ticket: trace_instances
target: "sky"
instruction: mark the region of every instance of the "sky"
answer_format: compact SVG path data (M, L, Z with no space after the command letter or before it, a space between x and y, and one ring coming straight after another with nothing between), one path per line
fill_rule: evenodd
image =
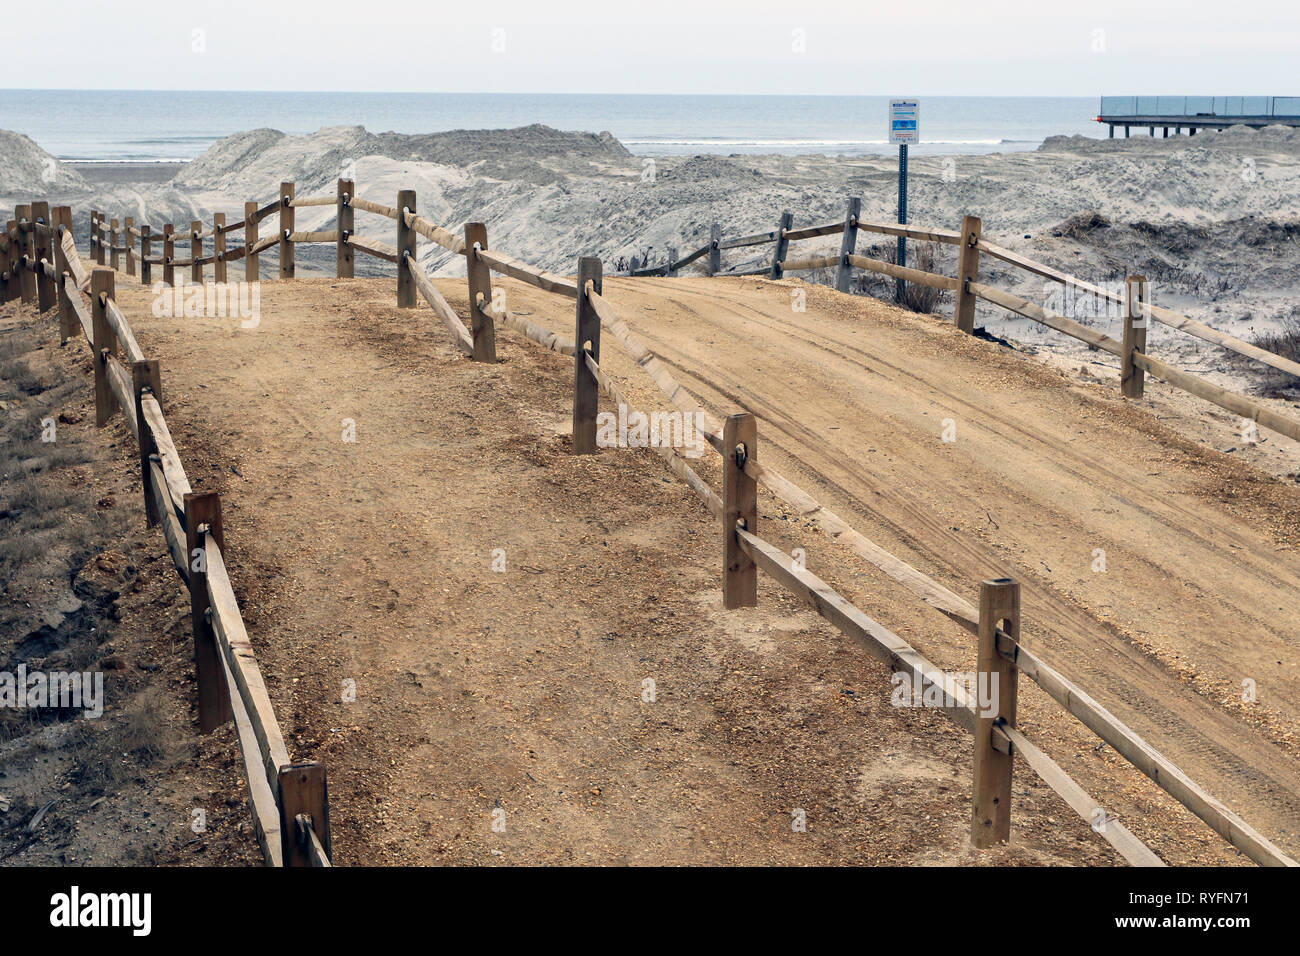
M179 4L140 0L64 0L56 5L8 3L0 36L4 41L0 88L517 92L988 95L1294 95L1300 92L1300 3L1131 0L1127 3L1060 3L1053 0L902 0L721 2L670 0L494 0L487 2L312 0L230 0Z

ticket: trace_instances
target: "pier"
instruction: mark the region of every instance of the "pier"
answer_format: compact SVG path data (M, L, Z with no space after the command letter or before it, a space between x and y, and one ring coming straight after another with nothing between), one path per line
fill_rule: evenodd
M1191 136L1204 129L1221 129L1236 125L1243 125L1258 129L1270 125L1300 126L1300 96L1249 96L1221 97L1199 96L1103 96L1097 122L1108 124L1110 138L1114 138L1116 127L1122 127L1126 138L1133 127L1146 127L1153 138L1158 127L1167 139L1171 128L1178 134L1186 129Z

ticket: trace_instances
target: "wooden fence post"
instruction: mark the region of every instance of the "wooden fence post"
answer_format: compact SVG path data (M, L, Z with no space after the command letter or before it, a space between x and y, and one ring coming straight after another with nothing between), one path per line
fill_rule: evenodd
M115 274L111 268L97 267L92 270L90 287L92 311L92 354L96 402L96 425L101 428L106 424L114 408L115 400L107 378L107 358L116 348L116 336L109 322L104 297L113 298L115 290Z
M280 189L281 205L279 215L279 278L284 279L293 279L295 270L294 245L288 238L294 229L295 209L290 204L295 194L295 185L291 182L282 182Z
M674 263L677 258L677 247L667 247L667 260L665 268L665 277L677 277L678 273L674 267Z
M246 202L244 210L245 232L245 281L251 284L259 280L259 268L258 255L252 251L258 240L258 221L256 215L258 208L256 202Z
M1137 366L1133 359L1134 352L1146 353L1148 291L1145 276L1130 275L1126 278L1124 301L1124 327L1122 341L1121 368L1121 392L1125 398L1141 398L1144 392L1145 370Z
M0 298L0 302L7 302L18 296L17 251L17 245L19 237L16 227L16 220L11 219L5 222L5 235L9 240L8 248L4 253L3 260L0 264L5 274L5 280Z
M211 608L207 587L207 560L204 531L211 534L219 549L225 553L219 495L215 492L191 492L184 495L186 543L186 559L189 563L188 583L191 597L192 626L194 636L200 734L207 734L234 716L221 665L216 639L208 616Z
M38 297L38 311L43 313L57 304L56 291L53 280L48 277L41 266L42 259L53 263L51 236L34 228L32 232L34 262L37 268L35 273ZM32 203L32 218L34 223L50 226L50 208L48 202L41 201Z
M22 302L26 304L35 303L37 299L36 275L26 265L34 253L33 233L30 229L32 218L31 204L24 204L14 206L18 231L16 236L19 246L19 260L18 275Z
M9 283L8 296L9 300L19 299L22 295L22 288L23 280L22 276L23 264L22 258L25 250L25 240L21 228L21 219L15 206L15 219L9 221L7 230L12 230L12 234L8 254L8 261Z
M982 220L978 217L968 215L963 217L961 228L962 239L959 254L957 274L957 299L954 312L957 328L966 333L973 333L976 304L976 295L969 290L969 283L978 281L979 263L979 251L978 246L982 233Z
M708 272L710 276L718 274L721 270L721 252L720 248L721 236L721 225L715 222L710 227L710 250L708 260Z
M572 454L595 454L597 450L596 438L599 386L595 376L587 365L584 356L589 353L598 364L600 357L600 320L591 302L586 285L590 280L593 292L600 294L602 287L602 261L596 257L581 257L578 264L575 348L575 379L572 424Z
M224 284L228 282L227 264L224 257L226 248L225 227L226 217L224 213L213 213L214 229L214 281L220 284Z
M125 259L127 275L132 277L136 275L135 264L135 254L134 217L124 217L123 230L126 248Z
M111 218L109 222L109 260L111 268L115 271L120 271L119 236L119 220L116 218Z
M90 215L88 255L93 261L97 261L97 256L96 225L99 214L97 210L91 209Z
M976 700L975 745L971 835L972 844L978 848L987 848L1008 840L1010 831L1013 759L1009 740L994 729L1003 726L1015 727L1018 672L1014 663L998 654L998 628L1013 642L1018 644L1020 637L1020 587L1018 582L1006 578L981 582L980 590ZM995 700L996 710L991 710Z
M403 190L398 192L397 207L397 308L415 308L417 290L412 272L412 268L419 268L415 258L417 250L417 233L405 223L405 213L408 209L413 216L416 212L416 193L412 190Z
M281 767L278 774L279 792L277 802L279 808L282 857L284 867L308 867L313 865L305 840L301 838L297 825L298 816L308 817L311 829L319 839L327 857L332 859L332 844L330 830L326 774L324 764L312 762Z
M861 197L850 197L848 204L842 237L839 263L837 267L835 285L836 290L843 293L849 293L852 269L847 257L855 253L857 236L857 224L861 211Z
M152 254L152 244L151 227L147 224L143 224L140 229L141 246L140 269L141 284L145 286L151 285L152 269L152 264L149 260Z
M488 249L486 227L482 222L465 223L465 239L472 341L473 348L472 357L474 361L496 362L494 322L491 316L484 309L492 302L491 276L489 267L475 256L475 248Z
M191 279L194 283L201 284L203 280L202 266L199 261L203 252L203 242L199 235L202 230L202 222L195 220L190 223L191 249Z
M346 241L354 234L354 209L350 202L355 193L355 181L339 178L337 190L337 215L338 237L336 258L337 278L352 278L354 274L354 254L352 246Z
M160 363L156 360L143 360L132 363L132 387L138 431L138 441L147 528L156 525L161 517L157 512L155 500L151 490L150 469L150 458L158 453L151 430L144 417L142 402L144 395L149 394L158 402L162 400L160 373Z
M65 284L68 278L69 263L62 240L65 233L71 229L71 209L68 205L53 208L51 216L53 261L56 272L55 293L59 311L60 345L62 346L77 333L77 322Z
M723 605L727 610L757 605L757 566L740 546L736 530L738 524L751 533L757 534L757 482L744 471L745 462L756 457L757 435L756 419L749 413L737 413L728 416L724 423L723 440L723 497L722 530L724 556Z
M103 239L104 223L102 211L93 211L92 216L92 252L95 263L101 266L105 265L104 243Z
M788 252L789 240L785 238L785 232L792 226L793 216L791 212L783 212L776 230L776 237L774 245L773 258L769 278L774 280L782 278L783 274L782 266Z
M168 289L174 288L175 275L174 258L174 224L168 223L163 226L163 282Z

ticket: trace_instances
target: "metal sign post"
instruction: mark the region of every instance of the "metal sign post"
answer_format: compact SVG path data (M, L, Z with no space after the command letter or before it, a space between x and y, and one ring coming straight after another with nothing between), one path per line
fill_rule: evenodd
M919 102L915 99L891 99L889 107L889 143L899 145L898 202L898 224L907 225L907 180L908 146L919 142ZM899 235L897 242L897 265L906 267L906 238ZM896 278L896 301L902 301L905 287L905 280Z

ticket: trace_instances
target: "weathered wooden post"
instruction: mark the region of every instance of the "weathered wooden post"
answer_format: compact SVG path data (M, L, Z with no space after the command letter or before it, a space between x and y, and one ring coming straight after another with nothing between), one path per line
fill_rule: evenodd
M417 233L405 222L408 211L413 217L416 212L416 193L412 190L403 190L398 192L397 207L397 308L415 308L417 291L412 269L418 267L415 258L417 250Z
M978 244L982 234L982 219L974 216L963 216L961 228L961 237L957 274L957 299L954 312L956 324L959 330L968 333L973 333L977 296L968 288L969 283L978 281L979 259Z
M258 208L256 202L245 202L244 214L245 232L245 281L249 283L256 282L259 278L259 266L258 255L253 250L258 241L258 235L259 231L257 214Z
M144 418L143 399L148 394L160 403L162 398L159 362L154 359L132 362L132 388L138 432L138 443L147 528L156 525L162 516L158 514L154 496L151 491L150 460L157 452L152 429Z
M92 211L92 254L95 263L101 266L105 265L104 242L103 238L104 224L103 213L99 211Z
M58 206L53 209L51 214L53 262L56 272L55 293L59 311L60 345L64 344L77 333L77 322L65 283L70 280L68 259L62 239L71 227L71 208L67 206Z
M330 829L326 772L323 763L311 762L280 767L278 771L279 794L276 802L279 808L282 857L284 867L309 867L314 865L307 845L310 838L307 828L318 838L327 858L332 859L332 843Z
M109 264L114 271L120 271L119 236L119 220L112 217L109 221Z
M599 387L596 377L586 363L585 357L588 353L597 364L600 358L600 319L590 299L590 291L600 295L602 288L602 261L596 257L581 257L578 264L575 348L575 380L572 425L572 454L596 454L597 420Z
M175 277L174 256L174 224L168 223L163 226L163 282L168 289L174 288Z
M857 226L861 211L861 197L851 197L848 203L840 251L840 258L836 273L835 287L838 292L849 293L852 270L848 257L856 252Z
M115 400L108 381L108 357L116 348L116 337L107 315L106 298L113 298L115 290L115 274L111 268L97 267L92 270L90 287L92 311L92 358L94 374L96 415L97 428L106 425L115 405Z
M677 259L677 247L667 247L667 261L665 267L665 277L677 277L678 273L674 265Z
M51 243L52 233L40 230L40 224L50 229L50 210L48 202L40 201L32 203L32 217L34 225L32 230L34 263L37 267L35 272L38 302L38 311L43 313L57 304L56 289L53 281L45 272L41 265L42 260L53 263L52 247Z
M16 220L6 220L5 229L5 236L7 244L0 264L3 268L4 276L4 282L0 297L0 302L7 302L17 297L19 293L17 269L16 265L18 256L17 248L18 234L16 227Z
M31 204L15 205L15 215L17 222L17 235L19 254L18 272L22 303L27 304L35 303L37 298L36 274L26 266L34 254L32 222Z
M294 244L288 239L294 229L295 211L291 204L295 194L295 188L293 182L283 182L280 188L280 196L281 204L279 214L279 278L290 279L294 277L295 268L294 257Z
M1145 370L1137 366L1134 360L1134 352L1145 353L1148 322L1148 298L1147 281L1144 276L1131 275L1126 278L1124 301L1124 324L1121 360L1121 392L1125 398L1141 398L1144 393Z
M145 286L151 285L152 271L152 263L149 261L152 255L152 238L150 225L144 223L140 229L141 246L140 269L141 284Z
M125 217L123 227L126 249L125 255L126 271L128 276L134 277L136 273L135 266L135 230L133 217Z
M354 209L350 202L355 193L355 181L339 178L337 189L337 212L338 236L336 258L337 278L352 278L354 274L354 251L348 240L354 233Z
M721 227L717 222L711 224L710 233L710 250L708 258L708 272L710 276L718 274L721 270Z
M770 269L769 278L774 280L782 278L783 274L782 266L788 252L789 241L785 236L786 231L792 226L793 216L791 212L783 212L776 230L772 264Z
M749 413L737 413L728 416L724 423L723 440L723 494L722 533L724 554L723 603L725 609L757 606L757 567L740 545L736 531L737 525L752 533L757 534L757 482L743 470L747 461L756 457L757 435L756 419Z
M477 249L488 249L485 224L476 222L465 224L465 239L473 354L473 361L496 362L494 321L486 309L492 302L490 268L476 256Z
M980 590L977 670L974 772L971 835L972 844L978 848L987 848L1008 840L1010 831L1013 759L1010 741L996 728L1015 725L1018 672L1014 663L998 653L999 629L1005 634L1003 641L1018 644L1020 637L1020 587L1017 581L1007 578L981 582Z
M227 264L225 260L226 243L225 230L226 217L224 213L213 213L214 229L214 278L217 283L224 284L228 282Z
M200 733L205 735L233 717L232 709L221 665L216 638L208 616L211 608L207 587L207 570L206 535L210 535L224 555L224 540L219 495L215 492L191 492L184 495L186 546L186 559L189 563L188 584L191 597L192 626L194 638Z
M202 229L202 221L195 220L190 223L191 255L190 277L194 283L201 284L203 280L202 266L200 262L203 252L203 242L200 236Z

